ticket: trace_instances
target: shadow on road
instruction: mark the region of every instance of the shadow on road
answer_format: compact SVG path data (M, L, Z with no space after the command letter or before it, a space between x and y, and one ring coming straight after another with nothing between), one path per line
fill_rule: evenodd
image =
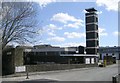
M59 81L48 79L38 79L40 80L36 80L22 81L21 82L15 81L4 81L1 83L112 83L112 81Z
M17 83L53 83L58 82L56 80L46 79L41 79L37 80L32 80L19 82Z
M4 81L1 83L56 83L57 81L56 80L44 79L40 79L38 80L32 80L20 81L21 82L17 81Z

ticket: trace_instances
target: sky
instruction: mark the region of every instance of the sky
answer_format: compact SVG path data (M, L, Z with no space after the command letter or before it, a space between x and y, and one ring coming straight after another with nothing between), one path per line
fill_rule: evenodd
M86 42L85 25L85 13L86 13L85 9L93 7L97 10L98 18L99 37L99 46L118 46L118 37L119 33L118 28L118 2L119 0L80 0L71 0L68 2L69 1L47 0L33 0L36 1L39 5L39 7L37 11L39 12L38 19L42 22L40 26L37 27L42 27L42 29L38 30L38 32L37 33L41 34L37 37L35 37L39 40L33 44L37 45L44 44L49 44L53 46L59 46L63 47L74 46L86 46ZM91 1L93 2L90 2Z

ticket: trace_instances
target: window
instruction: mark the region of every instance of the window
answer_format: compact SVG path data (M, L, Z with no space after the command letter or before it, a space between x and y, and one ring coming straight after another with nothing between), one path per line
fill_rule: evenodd
M95 38L93 39L98 38L98 33L96 32L88 32L90 33L86 33L86 38L88 39L92 39Z
M102 54L100 54L100 60L102 60Z
M91 17L86 17L86 23L98 22L98 18L95 16L89 16Z
M87 54L96 54L96 50L98 50L96 48L92 48L90 49L86 49Z
M86 64L90 64L90 58L86 58L85 61Z
M91 58L91 64L94 64L94 58Z
M94 17L95 16L89 16L91 17L86 17L86 23L88 23L95 22Z
M89 31L98 30L98 25L94 24L88 24L90 25L86 25L86 31Z
M98 18L96 17L95 16L95 21L98 22Z
M88 40L90 41L86 41L86 46L89 47L97 47L98 46L97 41L98 40Z

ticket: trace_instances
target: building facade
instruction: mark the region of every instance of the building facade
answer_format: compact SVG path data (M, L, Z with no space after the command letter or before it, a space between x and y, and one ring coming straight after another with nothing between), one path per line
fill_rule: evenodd
M33 64L31 65L36 64L50 63L61 64L94 64L98 62L99 61L95 58L98 57L97 55L93 54L84 54L84 48L83 46L75 47L55 47L48 45L41 45L37 46L34 46L33 50L32 48L30 52L25 52L25 49L24 52L24 60L27 61L29 61L24 63L25 64ZM88 60L89 58L89 61L86 61L86 59ZM28 60L26 59L29 58Z
M99 50L100 59L103 60L104 58L104 56L110 56L114 57L118 60L119 59L120 61L120 47L115 46L113 47L100 47Z

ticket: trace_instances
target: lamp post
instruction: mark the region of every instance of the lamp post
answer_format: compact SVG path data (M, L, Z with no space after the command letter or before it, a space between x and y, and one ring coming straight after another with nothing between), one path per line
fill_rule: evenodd
M26 64L26 77L27 75L26 79L29 79L28 68L28 64L30 60L29 56L28 58L27 56L30 51L31 53L31 49L25 49L25 52L26 62L25 66Z

